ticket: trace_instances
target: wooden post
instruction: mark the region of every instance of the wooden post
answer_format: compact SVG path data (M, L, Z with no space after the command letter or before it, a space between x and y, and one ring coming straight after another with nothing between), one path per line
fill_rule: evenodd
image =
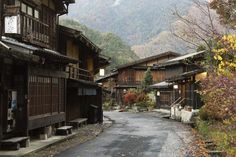
M2 35L4 22L3 21L3 12L4 6L3 8L4 4L3 6L4 2L4 0L0 0L0 39L1 41L1 37Z
M3 125L2 127L3 121L2 120L3 116L1 115L3 115L3 111L1 110L3 110L2 105L3 107L3 95L2 91L3 93L2 84L3 78L2 80L3 76L2 71L3 65L3 61L4 60L0 59L0 141L1 141L3 134Z
M27 63L26 68L27 69L25 75L26 78L24 79L26 80L25 85L25 92L26 90L25 97L25 106L26 104L25 108L25 112L24 112L25 114L24 119L25 127L24 134L25 136L29 136L28 126L29 114L29 83L30 71L30 67L29 63Z

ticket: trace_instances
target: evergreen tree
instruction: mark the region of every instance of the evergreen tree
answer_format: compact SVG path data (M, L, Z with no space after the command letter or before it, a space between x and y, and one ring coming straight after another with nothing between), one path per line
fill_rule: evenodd
M145 73L144 79L143 80L141 84L141 88L143 91L147 91L149 86L153 83L153 77L151 71L151 70L149 67Z

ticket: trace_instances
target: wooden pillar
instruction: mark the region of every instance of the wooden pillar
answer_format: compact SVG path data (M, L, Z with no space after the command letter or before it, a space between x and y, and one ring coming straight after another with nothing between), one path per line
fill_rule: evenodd
M23 108L25 108L25 112L23 113L25 113L24 120L25 125L24 134L23 132L24 136L29 136L28 128L29 112L29 100L30 102L29 97L29 82L30 72L30 68L29 64L26 64L25 80L25 105L27 105Z
M191 81L190 84L190 90L191 100L190 107L191 105L194 109L195 107L195 86L193 81Z
M63 86L64 84L64 103L63 101L64 105L63 108L64 106L64 111L66 115L66 122L69 121L69 115L67 110L68 108L69 103L68 102L68 93L69 91L67 87L68 83L68 81L67 83L68 79L64 79L63 82L64 82Z
M2 85L3 77L2 70L3 72L3 61L4 60L0 59L0 141L1 141L3 134L3 125L2 127L3 121L2 122L3 119L3 89Z
M102 123L103 121L103 115L102 102L103 104L102 99L102 89L100 86L97 90L97 95L98 109L98 119L99 123Z
M4 0L0 0L0 41L1 39L1 38L3 30L3 8Z

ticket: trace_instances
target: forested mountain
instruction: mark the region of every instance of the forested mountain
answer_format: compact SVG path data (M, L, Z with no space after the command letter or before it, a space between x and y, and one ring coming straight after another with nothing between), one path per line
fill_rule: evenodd
M85 26L74 20L66 19L64 19L60 21L60 24L77 30L82 31L85 35L87 37L104 51L101 53L109 57L111 57L111 65L109 68L109 69L113 68L118 65L133 61L134 60L138 59L137 55L132 51L129 45L124 42L121 38L116 35L112 33L102 33L98 31L96 31Z
M76 3L70 6L70 13L64 18L72 18L77 20L81 23L93 29L103 32L112 32L120 37L131 46L133 51L140 57L146 57L157 54L162 53L166 51L173 51L181 53L186 53L187 49L188 49L186 44L172 36L171 31L170 33L171 25L178 19L173 14L174 10L176 9L183 15L187 14L192 5L192 0L123 0L91 0L87 1L83 0L76 0ZM206 0L199 0L202 1Z
M70 11L69 16L78 20L82 23L94 29L104 32L113 32L119 36L131 45L143 44L163 31L169 30L170 26L170 23L174 22L175 18L172 14L174 9L177 8L182 12L186 12L189 6L191 5L190 0L126 0L76 0L76 3L70 7Z

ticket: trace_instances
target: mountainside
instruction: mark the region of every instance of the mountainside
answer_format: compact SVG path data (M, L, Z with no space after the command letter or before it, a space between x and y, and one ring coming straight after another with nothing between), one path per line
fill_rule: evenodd
M104 32L113 32L119 36L131 45L136 45L145 43L163 31L169 30L170 24L174 22L175 18L172 14L174 8L180 8L181 12L185 13L190 5L190 0L171 0L87 0L89 1L81 0L76 0L75 4L70 6L69 17L74 18L78 20L82 23L94 29Z
M67 19L64 19L60 21L60 24L83 32L88 38L103 50L102 53L103 54L109 57L111 57L111 64L109 68L107 69L111 69L118 65L120 65L138 59L137 55L132 51L129 45L124 42L121 38L116 35L112 33L102 33L89 28L84 25L83 25L76 21Z
M169 51L171 51L179 53L188 53L189 51L190 50L186 47L189 46L184 42L173 35L171 32L167 31L163 31L155 37L154 37L150 40L147 42L143 44L137 45L132 46L132 50L141 58L145 58L154 55Z

